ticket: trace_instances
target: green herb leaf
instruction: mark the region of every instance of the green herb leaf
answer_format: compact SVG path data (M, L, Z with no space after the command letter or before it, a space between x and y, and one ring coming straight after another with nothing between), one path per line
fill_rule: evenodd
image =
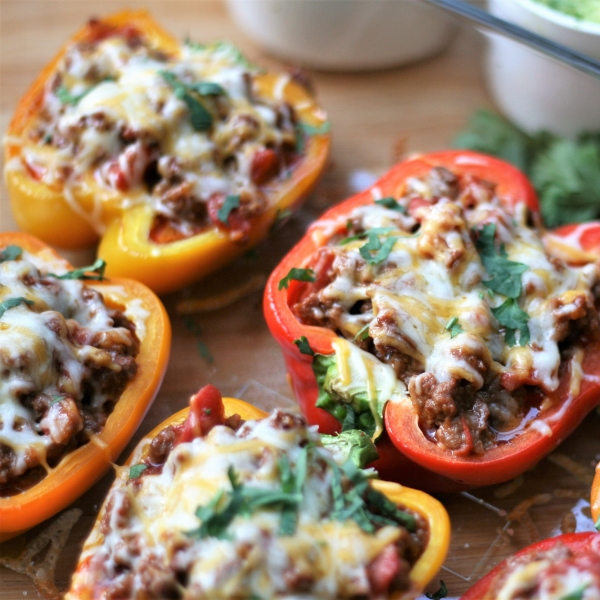
M445 329L450 332L452 339L457 335L463 332L462 328L458 321L458 317L454 317L446 324Z
M280 280L277 290L288 289L289 285L292 280L308 282L316 282L316 276L315 272L311 269L299 268L291 268L287 276Z
M496 224L485 224L479 231L479 238L477 239L476 246L485 269L492 279L481 283L495 292L506 296L510 298L518 298L522 289L521 274L528 269L528 265L509 260L503 245L500 246L499 252L496 251L495 240Z
M23 297L17 297L13 298L9 298L1 303L0 304L0 319L6 311L19 305L22 303L26 303L27 305L32 306L34 302Z
M432 600L440 600L447 597L448 593L447 587L446 586L443 580L440 580L440 587L437 591L433 593L433 595L426 593L426 598L428 598Z
M65 398L65 396L57 395L52 395L51 398L52 399L49 405L50 406L51 406L61 401Z
M383 206L391 210L394 210L403 214L406 214L406 209L403 205L399 204L395 198L391 197L386 197L375 200L375 204Z
M232 210L240 206L240 195L228 195L225 200L222 206L219 210L217 216L218 220L225 225L229 225L228 224L229 217Z
M354 338L355 341L364 341L369 337L369 333L370 323L367 323L361 328Z
M94 280L101 281L105 279L104 274L106 267L106 262L102 259L97 259L93 265L87 266L73 270L61 275L57 275L53 273L49 273L46 275L62 280L72 280L76 279L83 280ZM95 273L95 275L91 275L90 273Z
M225 89L220 85L216 83L212 82L200 82L198 83L190 84L186 84L187 88L196 92L200 95L226 95Z
M194 86L200 85L198 84L187 84L178 79L176 75L167 71L158 71L158 73L168 84L173 90L176 97L184 102L188 108L192 125L196 131L206 131L212 126L213 118L210 112L206 109L198 98L198 93Z
M21 257L23 251L22 248L16 245L10 245L6 247L0 253L0 262L11 261L15 260Z
M396 237L389 237L382 244L377 235L371 229L367 233L368 240L367 243L360 247L359 251L361 255L369 264L374 265L378 264L387 259L395 244L398 238Z
M594 524L596 530L600 531L600 517L599 517L595 524L595 526Z
M311 356L314 356L315 354L310 345L306 336L302 336L298 339L294 340L294 344L299 348L300 353Z
M82 98L90 92L92 88L90 88L81 93L77 95L71 94L67 88L63 84L56 89L55 93L58 98L62 104L77 105Z
M131 466L129 470L129 479L134 479L140 476L142 472L146 470L149 466L142 463L138 463L138 464Z
M506 343L510 346L516 345L516 339L515 334L517 330L520 332L519 341L519 346L526 346L530 339L530 334L528 326L529 315L519 307L516 299L512 298L508 298L503 304L496 308L491 308L491 311L498 321L505 329L505 337Z

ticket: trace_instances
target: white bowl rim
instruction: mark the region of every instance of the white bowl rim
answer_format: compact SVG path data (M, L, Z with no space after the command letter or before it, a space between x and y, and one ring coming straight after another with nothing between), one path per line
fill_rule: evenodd
M526 9L549 21L566 28L588 34L596 35L600 35L600 23L595 23L590 21L586 21L564 13L540 3L535 0L512 0Z

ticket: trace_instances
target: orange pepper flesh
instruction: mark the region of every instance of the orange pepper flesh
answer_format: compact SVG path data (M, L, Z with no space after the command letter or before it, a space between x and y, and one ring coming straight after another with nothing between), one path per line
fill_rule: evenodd
M24 168L6 170L6 179L14 216L19 227L58 247L79 248L91 245L100 239L98 256L108 262L106 274L110 277L134 277L158 293L171 292L207 275L246 252L267 236L272 225L282 211L297 207L310 191L325 168L330 144L330 135L325 131L308 135L302 159L291 172L291 176L265 188L269 201L266 211L251 219L251 230L245 243L232 242L228 233L214 226L188 238L159 244L152 241L150 235L154 214L148 204L124 208L120 205L121 193L109 191L95 184L92 177L87 181L89 192L75 197L81 213L77 214L66 201L62 188L52 188L36 179ZM6 164L21 161L21 145L18 141L27 131L42 103L45 87L71 43L89 39L91 29L89 25L74 35L44 70L20 102L7 132ZM102 19L102 23L119 28L131 27L141 32L153 46L170 54L176 54L180 43L155 23L146 12L125 11ZM327 123L325 114L305 88L290 80L283 88L283 99L293 107L300 122L318 130ZM256 76L256 85L261 95L272 98L280 78L268 73ZM102 205L102 215L98 223L89 222L96 201Z
M89 286L102 293L108 306L125 307L134 300L148 314L144 323L145 331L140 336L140 349L136 359L138 367L137 374L122 393L100 434L92 436L89 442L63 457L59 464L48 472L47 476L31 488L15 496L0 498L0 542L9 539L49 518L70 504L94 484L108 469L125 447L137 429L158 391L168 364L171 338L171 328L167 314L159 299L145 286L136 281L113 279L100 282L87 282ZM0 247L16 245L45 260L72 269L71 265L45 244L32 236L22 233L0 233Z
M384 494L395 503L411 510L422 516L428 524L429 534L427 545L423 553L414 565L410 573L410 580L418 590L423 590L440 569L446 556L450 541L450 522L447 512L440 502L426 493L386 481L373 481L373 487ZM169 426L183 423L189 414L189 408L185 408L170 417L158 426L142 439L125 464L129 466L140 462L146 454L149 444L159 432ZM240 415L244 420L254 420L266 417L267 413L248 403L238 399L230 398L223 398L226 418L236 414ZM84 600L91 597L86 594L86 590L75 590L80 598ZM86 562L78 565L78 570L86 570Z

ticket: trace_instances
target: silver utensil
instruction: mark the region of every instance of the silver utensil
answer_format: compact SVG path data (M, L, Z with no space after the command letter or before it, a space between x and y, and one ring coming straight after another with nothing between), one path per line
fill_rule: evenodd
M471 23L490 31L496 32L523 44L571 67L590 75L600 78L600 63L586 55L572 50L562 45L558 44L519 26L506 21L462 0L422 0L430 5L440 8Z

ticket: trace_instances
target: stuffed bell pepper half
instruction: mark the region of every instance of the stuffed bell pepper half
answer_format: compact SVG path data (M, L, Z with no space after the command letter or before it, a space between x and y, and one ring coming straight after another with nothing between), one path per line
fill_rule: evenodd
M303 200L325 168L329 145L329 123L311 94L287 74L264 73L246 61L236 47L224 42L205 45L178 41L161 29L145 12L123 12L99 20L93 19L67 42L20 101L6 137L6 179L15 218L21 228L56 246L75 249L100 241L98 256L107 262L107 276L135 277L158 293L174 291L215 270L258 243L268 233L274 221L284 217Z
M327 433L360 428L375 440L381 457L376 465L383 477L436 492L507 481L528 469L558 445L600 401L600 369L598 299L599 268L593 247L583 248L571 229L548 234L541 223L534 189L522 173L498 159L466 151L449 151L423 155L397 165L371 188L328 210L275 269L268 283L263 307L270 330L281 346L294 391L307 418Z
M365 436L341 443L339 438L324 440L298 413L277 409L270 415L240 400L225 398L213 387L208 385L191 398L190 407L172 416L142 440L124 467L117 468L117 478L106 499L92 533L85 544L67 599L116 598L272 598L276 597L379 598L414 599L440 568L449 544L449 519L441 503L424 493L387 482L372 480L373 472L361 469L371 441Z
M132 437L159 389L168 362L171 335L170 324L164 308L154 293L138 282L124 279L104 279L104 261L76 270L46 245L30 235L21 233L0 233L0 364L2 371L0 401L0 543L36 525L64 508L94 484L108 469Z
M462 596L462 600L600 600L600 532L580 532L561 535L538 542L529 546L501 563Z

